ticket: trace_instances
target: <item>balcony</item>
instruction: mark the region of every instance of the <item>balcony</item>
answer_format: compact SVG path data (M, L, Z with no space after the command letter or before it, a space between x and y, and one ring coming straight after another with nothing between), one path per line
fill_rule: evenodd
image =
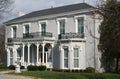
M58 37L58 39L67 39L80 38L84 38L84 34L74 33L66 33L64 34L60 34Z
M35 32L33 33L29 33L23 34L23 38L33 38L46 37L53 37L52 33L46 32Z
M34 33L29 33L23 34L23 39L22 37L20 38L8 38L7 41L9 43L18 43L25 42L28 41L26 42L30 41L28 42L32 41L30 42L35 41L49 40L54 40L52 33L44 32L39 33L41 32L36 32Z
M8 43L17 42L21 42L22 38L8 38L7 41Z

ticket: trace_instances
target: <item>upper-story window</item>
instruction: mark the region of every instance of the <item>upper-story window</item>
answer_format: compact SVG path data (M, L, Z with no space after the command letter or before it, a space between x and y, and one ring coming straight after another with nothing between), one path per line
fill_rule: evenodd
M58 34L65 34L66 21L66 18L58 18L57 22L58 24Z
M64 34L65 32L65 20L60 20L59 22L60 30L60 34Z
M84 32L85 20L85 16L83 15L79 16L75 16L76 26L76 33L83 34Z
M46 32L46 23L41 23L41 32L44 33Z
M77 19L78 23L78 32L79 34L83 34L84 32L84 17L81 17Z
M24 25L24 32L25 34L29 33L29 24L25 24L27 25Z
M39 21L39 32L43 33L47 33L46 32L47 21Z
M16 38L17 36L17 26L12 26L11 31L11 36L12 38Z

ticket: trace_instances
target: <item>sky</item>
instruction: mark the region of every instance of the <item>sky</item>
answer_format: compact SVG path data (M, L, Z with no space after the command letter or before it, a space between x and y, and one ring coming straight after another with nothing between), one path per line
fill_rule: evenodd
M7 18L7 19L11 19L17 17L18 17L18 13L21 12L26 13L24 14L30 13L30 12L44 9L50 8L52 7L50 6L55 7L66 5L80 3L85 2L89 4L94 5L96 4L97 0L14 0L14 4L13 2L12 7L13 8L11 12L10 12L8 17Z

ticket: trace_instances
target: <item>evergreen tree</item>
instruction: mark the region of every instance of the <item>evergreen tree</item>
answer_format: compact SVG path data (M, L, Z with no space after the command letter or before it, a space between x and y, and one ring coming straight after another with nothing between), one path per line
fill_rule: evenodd
M105 4L104 4L100 7L98 8L97 13L101 15L103 19L103 20L99 28L100 37L99 44L99 49L102 53L102 59L104 59L104 63L102 62L106 70L110 70L109 71L113 69L114 67L114 63L115 65L115 70L117 71L119 70L119 66L120 52L120 2L118 2L115 0L107 0Z

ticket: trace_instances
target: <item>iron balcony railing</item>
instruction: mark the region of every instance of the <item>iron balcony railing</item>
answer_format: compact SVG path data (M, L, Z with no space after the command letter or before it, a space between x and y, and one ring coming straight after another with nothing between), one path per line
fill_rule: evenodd
M23 38L33 38L46 37L52 37L53 36L52 33L46 32L36 32L32 33L27 33L23 34Z
M83 34L75 33L67 33L63 34L59 34L58 38L61 39L66 39L79 38L84 38L84 32Z
M19 42L23 39L21 38L7 38L7 42L11 43L12 42Z

